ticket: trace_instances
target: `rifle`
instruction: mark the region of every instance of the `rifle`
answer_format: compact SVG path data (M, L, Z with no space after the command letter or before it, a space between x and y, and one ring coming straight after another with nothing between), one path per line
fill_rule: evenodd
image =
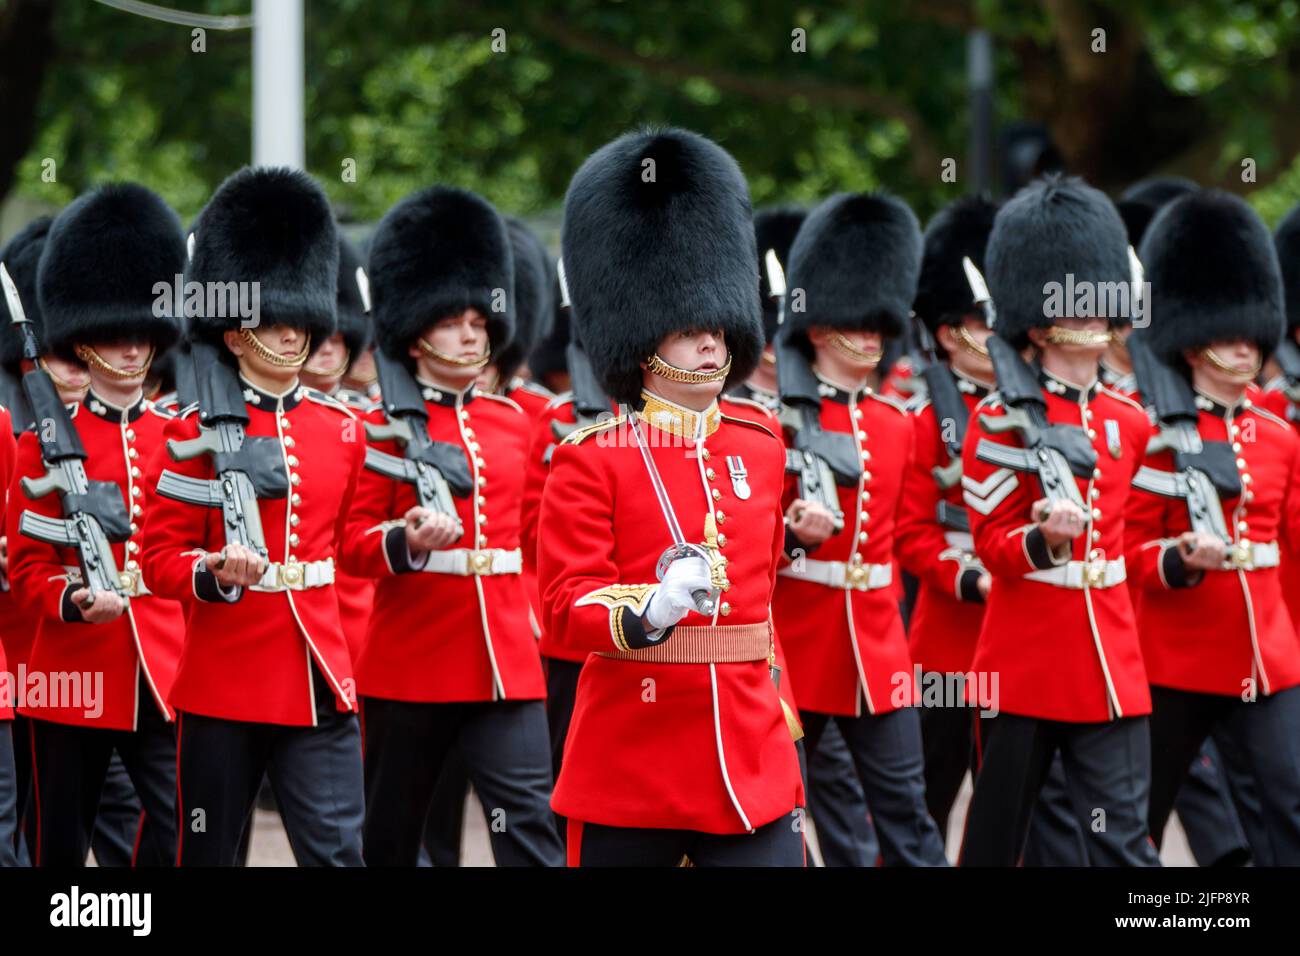
M819 414L821 398L816 379L803 355L788 341L788 336L778 333L776 341L778 385L781 401L778 418L782 426L791 432L793 446L786 451L786 471L798 476L798 493L800 498L821 504L831 512L837 534L844 527L844 517L836 486L856 487L862 472L857 446L850 435L826 431L821 427Z
M1281 368L1285 382L1283 390L1289 401L1295 404L1300 404L1300 348L1291 336L1287 334L1279 344L1274 354L1274 358Z
M1143 399L1154 408L1160 432L1149 440L1147 454L1168 450L1173 452L1174 472L1165 472L1144 465L1133 479L1133 486L1164 497L1186 499L1192 531L1215 535L1230 547L1234 539L1224 520L1221 499L1239 496L1242 489L1231 446L1223 441L1203 441L1197 429L1199 414L1192 389L1186 378L1156 356L1138 333L1129 336L1128 349L1134 372Z
M196 341L190 344L199 409L199 436L185 441L168 440L166 448L173 461L186 461L205 454L212 456L216 477L210 480L183 476L169 470L162 471L157 488L159 495L198 506L221 508L226 544L241 544L269 561L269 554L261 524L258 498L285 498L290 491L279 438L246 435L249 417L235 369L221 360L216 346Z
M111 481L89 481L83 464L87 456L72 419L47 371L39 365L40 347L23 309L16 286L1 263L0 277L13 322L23 339L23 355L36 366L22 377L22 388L29 406L46 473L38 478L23 477L19 485L30 500L58 493L64 518L51 518L25 509L20 516L19 531L31 538L77 551L83 586L92 594L111 591L129 603L133 582L132 575L120 573L109 542L125 542L130 536L130 520L119 487Z
M462 449L450 443L431 440L428 429L428 413L420 388L406 367L376 349L375 359L383 409L388 420L384 424L365 423L366 434L374 441L396 441L403 447L404 457L398 457L367 446L365 467L394 480L414 485L420 506L458 519L452 496L468 497L474 484Z
M990 434L1019 431L1024 447L1007 446L982 437L976 447L976 456L982 461L1019 471L1035 473L1050 506L1059 501L1070 501L1083 510L1087 509L1074 477L1090 478L1096 462L1096 453L1083 427L1048 423L1046 412L1046 402L1034 371L1006 341L995 335L987 340L1001 400L1006 410L1002 416L979 415L981 429Z

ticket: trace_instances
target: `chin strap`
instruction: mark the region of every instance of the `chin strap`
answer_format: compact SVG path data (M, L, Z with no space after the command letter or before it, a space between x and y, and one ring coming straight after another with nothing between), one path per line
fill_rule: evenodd
M418 344L421 350L438 360L454 366L480 368L488 364L491 354L490 343L485 349L481 356L471 359L464 359L452 356L436 348L424 339L420 337Z
M1205 360L1218 369L1231 377L1241 380L1253 380L1258 374L1262 367L1262 361L1257 361L1250 369L1242 370L1226 362L1210 347L1205 347L1200 353Z
M954 325L954 336L967 352L982 358L989 358L988 348L974 338L964 325Z
M724 365L718 369L704 371L690 370L679 368L668 363L656 353L647 361L647 369L652 372L668 380L685 384L702 384L726 380L732 365L730 354Z
M338 364L331 368L321 368L317 366L309 365L304 365L303 370L305 373L322 377L332 377L338 375L342 375L346 370L351 359L351 354L349 349L345 348L342 358Z
M1098 346L1110 344L1114 334L1109 330L1101 331L1068 329L1053 324L1047 331L1045 338L1048 343L1059 345L1086 346Z
M829 339L829 344L838 351L856 361L874 365L879 364L883 357L883 350L865 350L856 346L838 330L832 330Z
M241 340L259 357L270 364L282 367L301 367L305 363L310 352L310 336L307 336L302 350L298 353L289 357L282 356L275 352L258 339L251 329L246 327L240 329Z
M149 353L140 370L133 372L126 372L114 366L102 357L93 347L86 345L77 345L74 350L75 354L87 365L96 369L113 379L121 381L132 380L146 375L155 355L155 347L151 345Z

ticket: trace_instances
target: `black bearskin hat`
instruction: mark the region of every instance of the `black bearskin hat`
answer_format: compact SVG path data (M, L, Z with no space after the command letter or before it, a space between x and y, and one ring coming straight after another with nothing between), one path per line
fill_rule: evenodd
M552 298L555 272L544 244L526 224L517 219L509 218L506 224L514 262L514 287L513 308L515 327L513 339L494 356L501 386L507 387L510 380L539 343L549 334L555 309Z
M1058 318L1073 315L1075 303L1066 298L1070 290L1092 289L1097 308L1090 314L1101 314L1108 300L1129 304L1131 274L1125 226L1114 204L1107 196L1078 178L1048 175L1024 187L997 212L986 251L986 279L996 312L995 332L1018 350L1029 346L1028 330L1053 326ZM1107 316L1113 326L1129 322L1129 307Z
M958 324L964 315L980 312L962 265L963 258L968 257L982 272L985 265L985 251L997 210L995 203L981 196L966 196L949 203L931 219L924 232L922 261L914 306L914 312L933 336L941 325Z
M342 335L351 360L359 356L366 347L370 339L371 328L360 286L365 279L358 276L358 270L364 270L361 255L354 244L339 231L339 260L337 284L337 302L338 330Z
M304 329L315 343L333 334L337 325L336 293L339 249L335 222L327 198L318 183L304 172L284 167L245 167L225 180L202 211L194 227L194 247L185 280L203 284L205 289L203 314L187 314L190 336L220 345L223 333L248 324L231 301L237 297L251 303L251 293L240 293L232 283L257 283L259 310L256 322L264 327L281 324Z
M79 197L58 216L50 228L40 260L37 282L47 350L70 358L74 344L104 342L125 337L146 337L159 353L168 349L179 336L181 327L173 306L176 277L185 271L185 241L179 217L157 194L133 182L104 186Z
M920 271L922 242L919 224L913 212L901 199L885 194L835 194L810 212L792 244L787 281L788 291L783 335L788 336L793 344L805 342L808 329L817 325L846 330L876 330L888 338L901 336L909 317Z
M0 257L16 286L23 309L39 342L44 342L44 331L37 290L38 265L53 218L41 217L31 222L11 238L0 251ZM21 373L21 361L23 357L23 343L21 334L13 325L5 297L0 294L0 368L17 378Z
M385 214L372 236L369 259L372 306L376 343L392 358L407 361L409 347L436 321L474 307L487 319L490 347L495 355L513 336L513 259L505 223L494 207L479 195L454 187L434 186L407 196Z
M677 330L709 327L723 331L732 363L726 388L745 380L755 367L764 348L754 233L747 183L734 159L714 142L686 130L670 128L627 133L593 153L575 174L566 195L562 247L577 339L584 345L596 375L612 399L626 404L638 404L642 380L641 362L651 357L661 341Z
M780 311L778 302L772 297L766 265L766 257L769 250L773 251L783 270L788 271L790 249L797 233L807 216L807 210L796 207L776 207L757 210L753 216L758 258L759 280L765 339L770 344L776 335Z
M1245 338L1256 342L1265 358L1274 350L1283 332L1285 308L1280 268L1271 235L1254 210L1242 198L1217 190L1204 190L1174 201L1159 212L1147 232L1140 255L1151 291L1150 326L1141 332L1154 351L1169 361L1180 360L1183 350L1198 350L1218 340Z
M1283 279L1288 333L1292 335L1300 328L1300 205L1289 212L1279 225L1274 235L1274 241Z

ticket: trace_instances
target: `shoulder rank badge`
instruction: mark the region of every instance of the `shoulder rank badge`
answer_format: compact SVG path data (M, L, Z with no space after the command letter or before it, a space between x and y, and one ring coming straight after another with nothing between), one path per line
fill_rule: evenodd
M734 492L737 498L741 500L748 500L751 495L751 489L747 481L747 471L740 456L727 456L726 461Z
M1107 447L1109 452L1114 459L1119 460L1122 454L1122 448L1118 421L1113 419L1106 419L1104 423L1107 442Z

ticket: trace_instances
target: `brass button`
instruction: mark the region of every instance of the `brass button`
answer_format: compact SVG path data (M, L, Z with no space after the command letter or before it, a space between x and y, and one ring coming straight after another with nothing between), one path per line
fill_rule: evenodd
M484 506L486 503L486 499L484 495L477 495L477 502L480 507Z
M701 448L701 453L703 460L708 461L710 457L709 449L705 448Z
M1094 468L1093 473L1093 480L1102 478L1102 471L1098 468Z
M289 455L286 460L290 467L296 467L299 463L299 461L295 455Z
M1234 453L1238 453L1242 451L1243 445L1239 442L1233 442L1231 447Z
M1097 436L1095 429L1089 428L1087 432L1088 437L1095 440Z
M280 427L283 429L289 429L291 426L291 422L287 417L281 416L279 420Z
M729 602L723 601L719 607L719 611L722 616L726 616L730 614L731 610L731 606Z
M487 515L480 513L477 517L477 524L485 524L487 520Z
M705 472L707 480L712 481L716 479L716 474L714 470L710 467Z
M142 490L140 486L134 485L131 489L131 493L133 497L142 497Z
M864 530L859 533L858 538L859 542L865 543L868 539L868 533Z
M1100 509L1094 508L1092 511L1092 517L1094 520L1098 520L1102 517L1102 513Z
M872 477L871 471L863 470L862 477L864 481L870 481ZM864 461L866 456L864 454Z
M860 498L863 503L871 499L871 494L868 490L864 489L861 493Z
M141 473L138 467L132 465L130 472L131 477L137 479L141 477Z
M1094 487L1090 490L1089 494L1091 499L1096 500L1100 495L1100 490Z
M725 513L719 510L715 512L715 517L718 524L724 523L727 517Z
M299 536L295 533L291 533L289 537L289 543L293 546L297 546L300 542Z
M291 448L295 447L295 440L291 437L287 436L283 438L283 443L286 448Z
M717 536L718 547L723 547L726 545L727 541L725 534L719 533Z
M477 478L476 482L479 487L484 487L486 484L486 477L481 475Z
M475 457L475 463L479 470L484 470L486 466L486 462L480 457Z
M469 413L466 409L462 409L457 413L462 421L466 421L470 418Z
M870 459L870 455L868 451L863 450L861 454L861 458L864 462Z
M1244 458L1238 457L1236 460L1236 465L1239 469L1243 469L1247 467L1247 463Z
M1248 531L1249 527L1248 522L1243 520L1238 522L1238 530L1244 532Z
M1101 539L1101 532L1094 529L1092 533L1092 540L1096 541Z
M131 571L138 570L139 566L138 562L132 559L126 562L126 568Z
M291 514L289 517L290 524L293 526L297 526L300 522L300 516L297 514Z
M478 547L484 547L487 542L486 536L482 535L478 535L476 539Z
M126 544L126 548L129 553L134 553L139 551L139 545L134 541L128 541Z
M300 475L297 473L291 473L290 478L291 484L295 486L300 485L301 481Z
M291 502L293 505L297 505L301 504L301 496L296 492L291 495Z
M134 448L128 448L128 457L131 459L138 459L139 455L138 451Z
M866 522L869 518L869 514L865 511L860 511L860 517L863 522Z
M136 437L136 434L133 429L129 428L125 431L125 436L128 441L134 441Z
M1253 480L1250 474L1242 474L1241 479L1244 484L1250 484Z
M715 488L711 490L712 497L716 501L721 500L721 492Z
M138 518L142 514L142 508L137 504L132 505L132 514Z
M133 534L138 533L139 529L139 525L135 522L133 520L130 524L130 532Z
M860 430L857 433L857 438L860 440L866 440L868 434L864 431Z
M863 413L861 409L855 408L853 411L853 416L855 419L859 419L863 417Z

